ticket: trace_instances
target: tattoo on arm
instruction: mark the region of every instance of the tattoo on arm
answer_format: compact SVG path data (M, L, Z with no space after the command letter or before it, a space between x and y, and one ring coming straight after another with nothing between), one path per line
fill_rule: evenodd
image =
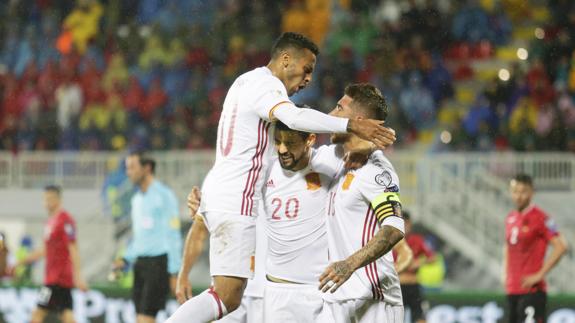
M349 258L355 269L365 266L381 257L387 253L403 238L404 234L399 230L391 226L384 225L372 239L362 248L349 257Z

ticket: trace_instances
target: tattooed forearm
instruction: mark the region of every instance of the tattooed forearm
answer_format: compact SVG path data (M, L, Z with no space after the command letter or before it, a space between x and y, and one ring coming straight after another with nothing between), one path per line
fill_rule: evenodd
M390 226L384 225L378 232L364 247L353 254L348 259L355 269L363 267L381 257L387 253L403 238L404 234L399 230Z

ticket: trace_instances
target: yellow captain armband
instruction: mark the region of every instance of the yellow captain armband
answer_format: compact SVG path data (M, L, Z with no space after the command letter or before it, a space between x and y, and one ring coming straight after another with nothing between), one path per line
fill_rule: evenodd
M375 197L371 202L371 206L374 211L378 221L381 224L386 217L393 216L401 217L401 202L398 193L394 192L385 192Z

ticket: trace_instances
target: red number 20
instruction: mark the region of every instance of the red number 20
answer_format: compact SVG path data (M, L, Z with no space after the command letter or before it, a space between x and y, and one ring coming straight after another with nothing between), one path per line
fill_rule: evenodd
M300 204L298 199L294 197L287 199L285 205L285 209L284 213L286 218L293 219L297 217L299 212L299 204ZM272 220L281 220L279 213L283 203L280 198L275 198L270 202L275 208L272 214Z

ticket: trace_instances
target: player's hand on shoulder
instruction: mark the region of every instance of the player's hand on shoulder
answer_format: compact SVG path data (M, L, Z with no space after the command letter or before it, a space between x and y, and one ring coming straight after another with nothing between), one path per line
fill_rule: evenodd
M192 287L190 282L188 278L186 275L178 274L176 281L175 288L175 296L177 300L180 304L182 304L192 297Z
M199 188L200 187L195 186L191 189L193 190L188 194L187 199L187 206L190 212L190 215L193 219L199 208L201 200L201 192Z
M389 128L383 126L384 121L369 119L355 118L357 119L350 119L348 125L348 130L363 139L368 140L374 143L379 149L384 149L392 145L396 140L395 132L393 129Z

